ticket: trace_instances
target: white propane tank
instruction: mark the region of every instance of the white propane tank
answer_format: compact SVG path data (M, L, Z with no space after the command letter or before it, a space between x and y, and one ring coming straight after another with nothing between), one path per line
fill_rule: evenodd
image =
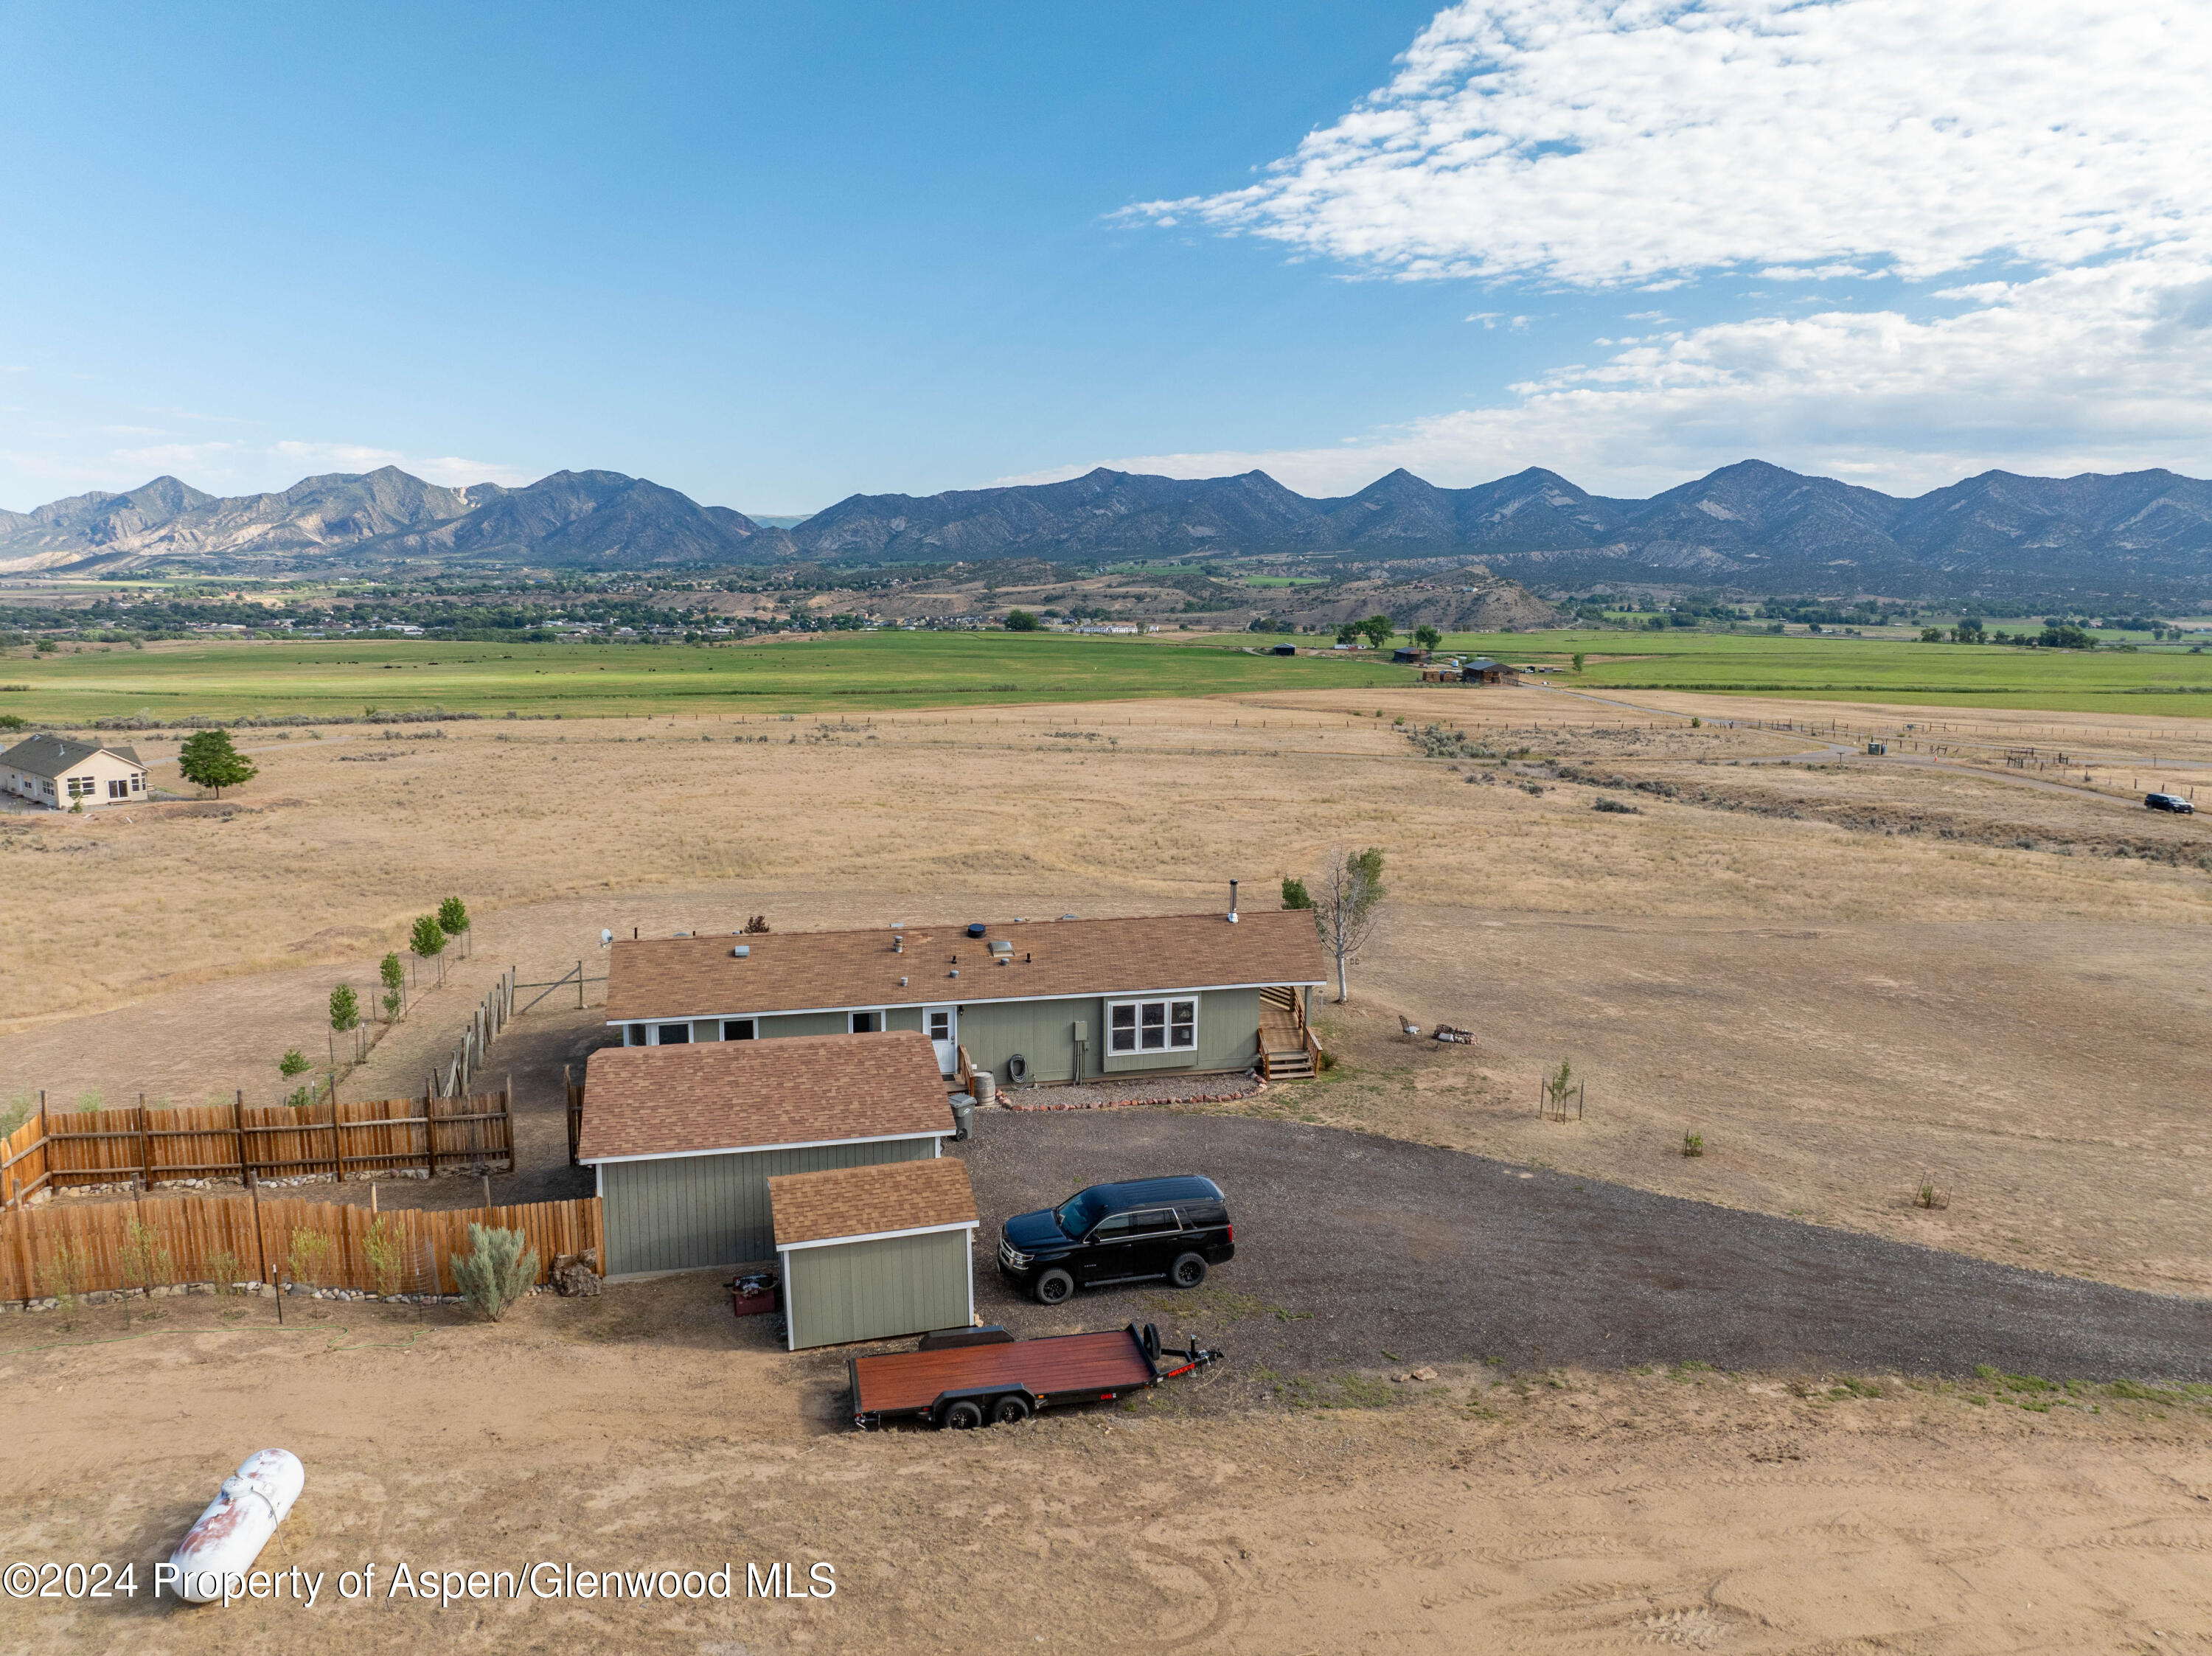
M291 1508L305 1485L303 1464L289 1451L278 1448L257 1451L241 1463L185 1536L170 1561L179 1572L179 1588L184 1598L198 1604L224 1598L223 1578L244 1576Z

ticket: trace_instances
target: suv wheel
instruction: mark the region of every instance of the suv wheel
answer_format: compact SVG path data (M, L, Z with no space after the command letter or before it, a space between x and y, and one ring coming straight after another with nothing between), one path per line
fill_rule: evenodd
M984 1416L981 1405L972 1398L960 1398L948 1405L941 1420L944 1429L959 1430L974 1429L983 1425Z
M1064 1269L1054 1268L1040 1275L1035 1286L1035 1296L1040 1303L1048 1306L1061 1304L1072 1295L1075 1286L1072 1275Z
M1200 1285L1206 1277L1208 1266L1203 1257L1195 1253L1186 1253L1177 1257L1171 1266L1170 1279L1179 1289L1192 1289Z
M991 1414L994 1425L1014 1425L1027 1422L1034 1412L1027 1398L1018 1394L1008 1394L995 1400Z

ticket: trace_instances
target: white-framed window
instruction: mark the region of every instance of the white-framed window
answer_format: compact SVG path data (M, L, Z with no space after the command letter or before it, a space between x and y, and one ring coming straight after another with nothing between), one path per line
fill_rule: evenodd
M1196 1047L1196 1000L1188 998L1109 1003L1108 1010L1109 1052L1115 1055L1169 1051L1194 1051Z
M929 1038L933 1041L942 1042L952 1040L952 1013L948 1010L933 1010L927 1015Z
M624 1045L630 1046L643 1046L648 1044L647 1025L643 1023L628 1023L624 1029Z
M726 1041L754 1040L757 1034L756 1020L750 1018L723 1020L721 1028L722 1039Z
M94 777L70 777L67 782L68 797L73 799L93 797L96 789L96 781Z
M654 1025L654 1045L690 1044L691 1038L691 1025L687 1022L671 1022Z
M110 779L107 787L108 798L115 800L128 799L130 790L130 783L122 779Z
M854 1033L879 1033L884 1029L884 1012L878 1010L854 1011L849 1014L849 1032Z
M131 792L141 792L144 791L145 774L134 773L131 779L130 787Z

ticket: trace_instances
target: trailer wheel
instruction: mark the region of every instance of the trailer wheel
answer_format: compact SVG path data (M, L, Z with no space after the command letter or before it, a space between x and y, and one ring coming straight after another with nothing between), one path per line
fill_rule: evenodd
M981 1404L970 1398L960 1398L949 1404L944 1412L941 1422L943 1429L959 1430L973 1429L981 1426L985 1421Z
M994 1404L991 1418L994 1425L1014 1425L1024 1422L1031 1417L1033 1410L1028 1398L1018 1393L1001 1396Z
M1195 1253L1186 1253L1177 1257L1171 1266L1170 1279L1179 1289L1192 1289L1200 1285L1206 1277L1208 1266L1203 1257Z
M1035 1285L1035 1296L1040 1303L1048 1306L1059 1305L1072 1296L1075 1285L1071 1274L1063 1269L1055 1268L1046 1271L1040 1276Z

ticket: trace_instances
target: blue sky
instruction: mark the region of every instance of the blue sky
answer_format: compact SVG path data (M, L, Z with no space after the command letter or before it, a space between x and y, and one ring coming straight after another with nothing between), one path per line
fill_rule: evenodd
M858 490L926 492L1123 464L1199 476L1260 464L1309 492L1349 491L1397 464L1456 485L1541 464L1604 491L1645 493L1750 454L1907 492L1980 470L2212 469L2212 141L2200 91L2211 59L2201 9L2114 25L2095 8L2060 3L1929 9L1890 0L1708 3L1283 4L1259 6L94 8L13 3L0 10L0 507L170 473L224 494L391 462L441 482L523 481L562 467L623 470L750 512L803 512Z

